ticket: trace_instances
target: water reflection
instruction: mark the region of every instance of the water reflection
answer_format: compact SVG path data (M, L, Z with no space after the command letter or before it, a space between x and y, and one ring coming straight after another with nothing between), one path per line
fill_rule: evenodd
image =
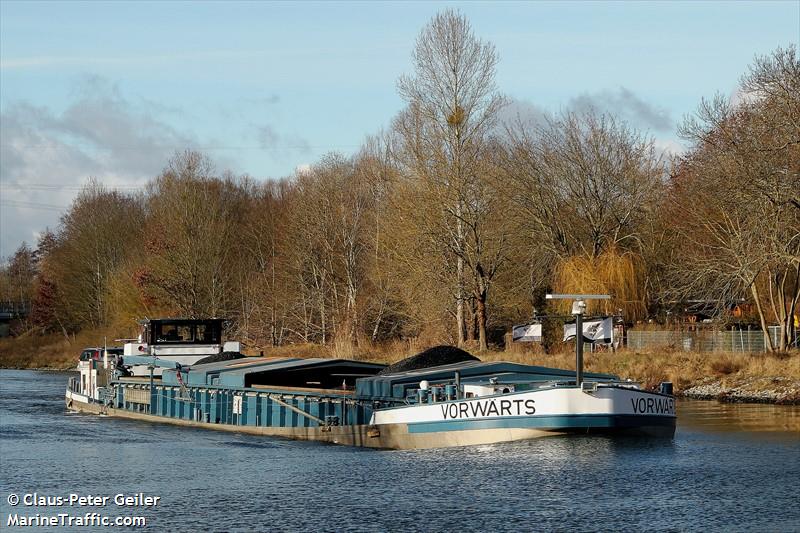
M678 415L678 430L689 428L694 430L732 432L742 431L753 432L786 432L795 433L800 432L800 406L787 406L764 404L748 404L722 403L714 401L688 400L682 400L677 403Z

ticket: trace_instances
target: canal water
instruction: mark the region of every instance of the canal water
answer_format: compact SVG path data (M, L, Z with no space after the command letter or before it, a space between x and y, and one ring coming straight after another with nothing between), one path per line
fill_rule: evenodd
M714 402L679 402L679 426L674 440L593 437L552 437L523 442L452 449L412 451L378 451L282 440L66 413L62 397L68 374L2 370L0 374L0 529L11 531L9 515L84 515L95 512L110 518L144 516L150 531L723 531L800 532L800 407L749 405L721 405ZM109 496L106 506L9 506L9 495L35 494L46 497L77 495ZM116 506L114 496L142 494L161 497L156 507ZM51 531L102 530L97 528L67 527Z

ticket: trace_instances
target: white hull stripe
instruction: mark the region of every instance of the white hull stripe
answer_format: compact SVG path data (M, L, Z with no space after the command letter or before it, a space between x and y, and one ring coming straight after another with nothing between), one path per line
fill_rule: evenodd
M673 416L621 415L544 415L538 416L508 417L504 418L455 420L409 423L408 428L409 433L421 433L489 429L530 428L545 430L562 431L566 429L579 429L583 428L604 429L618 429L633 428L645 426L657 426L674 427L677 419Z

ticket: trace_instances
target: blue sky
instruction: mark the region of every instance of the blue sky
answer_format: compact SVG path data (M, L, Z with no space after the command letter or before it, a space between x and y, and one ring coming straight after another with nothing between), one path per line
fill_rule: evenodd
M131 191L159 172L174 151L189 147L203 150L223 168L265 179L285 176L329 151L353 152L368 135L380 131L403 106L394 86L399 75L410 71L410 56L416 35L435 12L445 7L458 7L470 20L477 36L494 43L501 59L497 75L498 88L524 107L555 111L587 103L613 111L654 136L662 149L680 150L674 125L714 92L731 95L752 57L800 41L800 2L469 2L249 3L178 2L41 3L1 1L0 12L0 256L7 256L24 240L33 243L40 230L53 225L88 177Z

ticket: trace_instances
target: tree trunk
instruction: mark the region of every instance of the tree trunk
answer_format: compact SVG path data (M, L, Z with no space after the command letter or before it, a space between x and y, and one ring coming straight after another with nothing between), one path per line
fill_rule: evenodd
M319 307L321 326L321 342L324 346L327 342L327 337L326 332L327 326L325 301L324 300L324 295L320 295Z
M779 346L780 351L786 351L787 347L787 339L788 329L785 325L789 322L787 314L785 296L785 286L788 275L788 268L782 276L781 281L778 287L779 292L778 295L778 305L780 312L778 320L780 324L779 333Z
M485 288L482 288L479 292L476 299L477 307L477 317L479 337L479 347L480 351L484 351L488 350L488 346L486 329L487 319L486 308L487 292Z
M464 264L463 260L460 256L457 260L457 272L458 280L457 291L456 314L457 342L457 347L464 347L465 343L465 327L464 304L463 274L464 268Z
M470 298L466 307L467 311L466 328L466 333L467 341L471 342L476 340L477 336L477 315L475 307L473 298Z
M379 310L376 318L371 337L372 342L377 342L381 324L383 317L385 306L385 300L381 297L381 302Z
M800 301L800 263L795 268L794 292L789 304L788 310L787 325L786 324L789 334L789 345L795 348L800 348L800 343L798 343L798 331L794 324L794 317Z
M788 270L785 270L782 277L780 273L774 273L770 270L767 277L770 303L773 313L779 325L778 346L778 351L785 351L786 347L786 330L785 326L786 320L785 293L785 284L788 274Z
M271 277L270 290L271 308L270 312L271 334L272 347L278 346L277 325L276 307L277 303L275 295L276 285L276 270L275 266L276 256L275 243L274 245L274 238L271 242L271 258L270 265Z
M358 323L357 294L358 290L355 284L354 277L350 271L347 275L348 280L347 293L347 336L350 343L356 345L358 341Z
M755 281L751 285L751 290L758 312L762 330L765 336L767 348L770 353L774 352L775 348L767 326L760 300L758 290Z

